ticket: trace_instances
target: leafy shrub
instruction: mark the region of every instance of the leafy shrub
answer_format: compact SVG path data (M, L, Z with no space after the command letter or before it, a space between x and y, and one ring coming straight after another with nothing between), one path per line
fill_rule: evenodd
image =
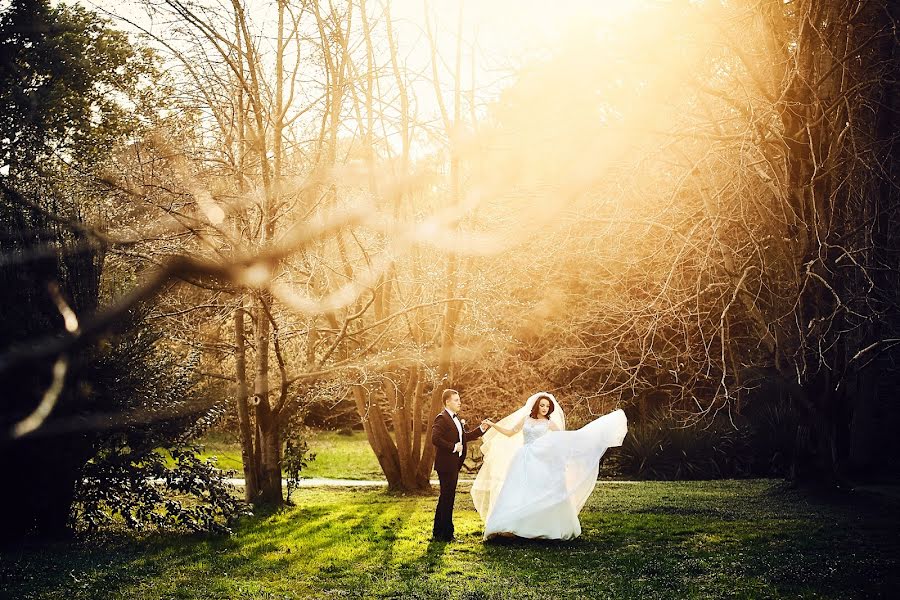
M287 502L290 503L291 493L299 487L300 474L303 469L309 466L309 462L313 461L316 457L315 453L309 452L309 447L306 439L297 434L289 435L286 437L282 460L283 470L286 476L287 484Z
M245 511L226 479L228 473L220 471L212 461L200 461L189 442L203 434L225 410L225 402L210 406L195 394L197 354L185 359L174 354L162 343L162 333L146 322L147 306L139 306L129 314L120 331L108 336L104 349L88 363L81 387L89 386L89 397L93 405L85 408L85 416L103 433L96 438L93 455L84 466L76 485L70 520L75 529L95 529L103 525L119 522L132 529L160 528L215 532L227 531L230 520ZM99 411L98 407L116 407L113 412Z
M151 528L214 532L227 532L232 519L246 512L233 487L225 480L229 473L216 468L214 459L200 460L198 447L174 447L166 451L136 452L129 448L125 437L121 437L117 443L108 445L86 466L83 478L77 487L73 515L76 527L92 530L119 522L132 529L141 530ZM171 456L174 466L167 466L166 454Z
M752 472L759 475L782 477L787 475L793 459L799 419L795 409L786 401L778 402L759 402L751 404L745 414L746 423L751 433L753 448L753 459Z
M796 414L786 402L758 402L748 407L741 416L735 416L733 420L721 415L704 424L687 427L681 425L666 413L656 414L643 421L629 424L629 431L621 448L611 450L603 465L604 473L654 480L735 478L755 476L762 477L777 477L786 475L792 459L792 451L797 424Z
M608 467L621 474L641 479L671 480L676 479L710 479L748 476L751 472L752 456L749 430L745 428L736 428L726 419L717 418L704 427L699 426L683 427L669 417L659 416L631 426L621 448L610 456Z

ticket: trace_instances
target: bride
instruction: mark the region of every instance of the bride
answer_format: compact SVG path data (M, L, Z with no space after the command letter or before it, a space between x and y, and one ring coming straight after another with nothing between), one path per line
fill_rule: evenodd
M530 397L523 407L496 423L487 422L493 427L484 435L482 449L485 459L472 487L471 492L475 506L485 524L484 540L499 536L516 536L524 538L571 539L580 535L581 531L578 515L594 488L597 479L600 459L608 447L620 446L627 431L627 420L623 410L618 410L598 418L578 430L566 431L563 411L552 394L541 392Z

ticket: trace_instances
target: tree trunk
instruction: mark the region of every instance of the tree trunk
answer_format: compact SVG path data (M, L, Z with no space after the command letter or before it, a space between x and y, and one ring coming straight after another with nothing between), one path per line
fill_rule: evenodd
M283 504L282 483L282 472L281 437L280 424L276 414L272 412L267 404L261 404L257 407L258 433L259 437L257 443L260 449L260 490L257 504L272 506Z
M415 391L418 377L417 370L411 369L406 387L398 393L391 382L387 382L386 389L390 391L388 397L394 396L393 422L400 466L403 489L412 490L417 488L416 473L419 456L413 453L413 441L411 429L412 419L409 408L409 404Z
M421 484L428 484L434 466L435 448L431 442L430 437L430 427L431 421L443 408L441 397L443 390L442 384L440 383L435 386L431 396L430 408L425 420L425 441L420 464L417 473L417 481ZM442 369L438 371L446 376L447 370Z
M85 462L62 459L58 464L48 465L48 469L44 471L45 482L37 504L36 532L38 537L46 540L69 538L74 533L69 527L69 520L75 496L76 485L81 478L81 468Z
M244 310L243 303L241 300L234 314L234 318L236 349L235 354L237 389L237 396L236 400L240 434L242 460L245 483L245 499L249 502L254 502L259 493L259 483L258 479L259 467L254 450L254 443L248 401L248 389L246 375L246 351L244 327Z
M256 451L259 462L259 493L255 503L265 505L278 505L283 504L281 470L280 428L278 417L272 410L268 378L269 374L269 355L270 325L267 304L268 300L266 292L261 292L257 298L256 329L256 372L255 391L257 432Z
M376 403L371 400L370 394L367 389L359 385L355 385L352 389L357 410L364 427L369 443L373 450L385 475L390 490L398 490L403 489L403 480L398 452L384 422L380 409Z
M413 446L412 451L414 475L416 487L420 489L427 489L431 486L428 477L422 478L420 473L424 450L423 445L424 424L423 405L424 380L421 371L417 373L416 385L413 393L412 436ZM425 443L430 446L430 440L426 440Z

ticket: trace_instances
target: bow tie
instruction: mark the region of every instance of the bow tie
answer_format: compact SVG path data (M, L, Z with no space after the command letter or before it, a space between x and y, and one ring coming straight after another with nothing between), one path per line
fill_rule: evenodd
M452 418L456 420L460 420L459 419L458 415L454 414L450 416L452 417Z

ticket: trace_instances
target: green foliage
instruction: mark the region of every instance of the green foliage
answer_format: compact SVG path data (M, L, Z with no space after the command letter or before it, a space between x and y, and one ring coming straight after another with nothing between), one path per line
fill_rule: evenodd
M217 472L197 465L191 470L185 457L179 470L198 486L195 507L182 509L176 500L136 483L154 467L154 448L180 445L202 433L225 409L224 401L212 406L194 396L194 372L199 354L186 360L169 352L160 333L145 321L150 306L137 306L102 339L70 356L66 383L54 409L35 439L17 440L0 445L4 474L18 483L16 493L3 496L9 514L18 515L15 524L3 532L19 538L34 532L60 536L74 505L81 504L75 515L86 516L88 528L99 524L98 507L124 515L129 526L145 518L152 525L176 523L185 527L218 529L215 520L235 512L218 487ZM81 234L58 226L42 211L17 205L4 195L0 216L10 216L0 247L14 256L25 254L48 238L54 251L31 262L32 271L0 266L4 319L0 320L0 347L24 342L61 330L62 320L47 291L45 283L55 281L77 314L88 314L98 306L102 257L93 251L66 252L66 245L80 242ZM5 375L0 382L11 398L0 411L0 423L5 431L35 407L47 384L47 365L35 362ZM154 502L171 518L162 519L152 511ZM179 476L155 473L170 478Z
M298 488L301 472L316 458L316 454L309 451L309 447L307 441L301 436L294 433L289 433L286 437L282 460L282 469L287 481L286 494L288 503L290 503L292 492Z
M98 305L102 258L81 233L60 224L44 211L23 205L10 190L3 189L0 195L0 253L5 259L0 266L0 351L20 344L33 344L35 340L63 330L63 320L52 299L49 286L54 286L77 315L94 313ZM72 490L80 468L92 454L96 433L92 426L80 422L86 409L92 405L90 390L103 390L102 386L88 384L86 366L94 355L93 350L83 350L68 358L67 381L46 424L56 428L55 433L35 440L1 441L0 446L0 464L4 464L4 475L16 483L16 493L0 495L0 511L17 515L17 519L0 529L0 537L19 538L34 532L47 536L64 535ZM53 359L29 362L0 374L0 389L4 390L4 400L0 408L0 430L5 438L14 425L33 411L49 384Z
M36 173L45 175L63 164L90 171L119 142L139 125L135 111L143 102L141 96L154 93L152 82L158 78L151 51L133 46L125 33L111 29L106 21L81 6L60 4L53 6L47 0L13 0L10 7L0 17L0 132L0 164L9 168L9 176L20 185Z
M63 332L63 322L47 288L52 283L78 316L86 319L102 305L102 290L123 277L97 236L85 232L96 226L83 215L100 213L105 195L95 179L108 166L121 143L138 134L147 118L152 116L163 91L151 51L131 43L127 35L84 8L38 0L14 0L0 16L0 158L3 194L0 204L0 251L6 260L0 267L0 302L4 317L0 322L0 350ZM69 355L66 383L53 410L34 440L15 440L0 446L0 462L6 466L5 474L17 482L17 492L3 497L3 512L18 516L0 535L16 539L32 534L61 536L75 505L89 527L100 524L99 508L123 516L130 526L176 523L185 527L215 529L213 523L231 511L214 472L181 457L176 475L158 472L153 448L179 446L204 431L225 406L205 404L195 397L193 371L197 359L172 356L161 337L144 319L150 307L138 306L101 339ZM4 431L35 408L48 384L48 373L53 360L34 361L0 378L9 399L0 410L0 424ZM166 494L138 483L149 471L172 483ZM191 481L194 507L179 505L179 481Z
M752 476L775 477L784 476L791 462L791 456L798 421L796 415L785 403L760 401L746 410L744 414L733 418L721 414L704 424L684 427L666 414L655 415L645 420L630 424L628 433L621 448L611 450L609 458L604 466L606 472L641 479L678 480L731 478Z
M740 422L748 429L752 440L753 456L752 473L778 477L787 476L793 460L800 421L799 415L788 401L762 401L751 404Z
M400 496L369 490L303 490L298 506L238 523L231 537L111 536L78 544L10 550L0 554L0 580L11 597L87 599L101 597L124 599L201 598L456 598L517 599L560 598L672 599L747 598L816 598L842 600L897 597L900 586L898 549L894 539L900 513L897 499L862 491L836 499L809 497L769 480L704 482L617 482L600 484L581 513L582 536L571 542L519 541L483 544L480 523L465 486L461 488L455 513L457 541L449 544L429 542L436 497Z
M228 521L243 510L215 462L197 457L200 448L185 446L186 441L201 435L227 407L224 401L210 407L194 395L197 354L186 361L170 353L162 344L161 333L146 324L144 310L134 311L123 332L106 338L105 350L90 363L91 376L82 380L82 387L89 386L94 406L116 407L116 412L99 416L91 410L86 415L110 432L97 439L98 451L84 469L83 477L76 488L76 500L73 513L75 526L93 529L119 516L129 528L181 528L206 531L224 531ZM161 447L169 449L170 461L156 450Z
M749 434L746 429L735 429L725 417L717 418L705 426L683 427L666 416L654 418L631 425L621 448L612 452L608 466L620 474L641 479L673 480L684 479L709 479L749 476L752 458Z
M85 467L83 479L79 485L73 515L77 526L89 531L109 526L119 521L131 529L180 529L209 532L229 532L228 525L235 517L246 513L244 505L235 494L234 488L225 481L228 472L219 470L213 460L201 460L197 455L199 447L174 447L168 450L174 464L168 467L162 452L134 453L123 436L118 439L118 443L107 442L106 447Z

